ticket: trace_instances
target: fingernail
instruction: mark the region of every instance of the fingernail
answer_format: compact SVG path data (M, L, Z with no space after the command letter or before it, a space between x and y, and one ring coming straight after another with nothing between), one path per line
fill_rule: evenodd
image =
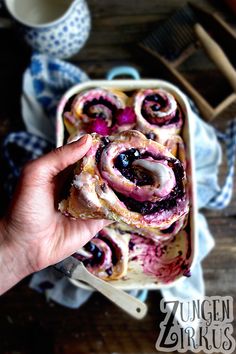
M81 146L85 144L86 144L87 140L88 140L89 136L90 135L86 134L83 136L78 140L77 140L76 144L77 142L77 146Z

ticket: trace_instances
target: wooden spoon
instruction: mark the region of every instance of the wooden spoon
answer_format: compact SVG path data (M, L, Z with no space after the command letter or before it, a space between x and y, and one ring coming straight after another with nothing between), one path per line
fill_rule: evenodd
M110 284L95 276L86 269L82 262L71 256L53 266L65 275L73 279L77 280L81 280L86 283L90 285L101 293L129 314L137 319L141 319L145 316L147 312L147 305L136 298L121 290L116 288Z

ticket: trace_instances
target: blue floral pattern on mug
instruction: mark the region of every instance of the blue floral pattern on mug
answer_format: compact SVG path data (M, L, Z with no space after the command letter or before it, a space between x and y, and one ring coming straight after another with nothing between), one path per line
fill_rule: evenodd
M88 38L91 27L91 18L89 9L86 0L75 0L65 14L58 20L48 24L36 27L31 27L23 26L22 29L26 42L34 49L40 52L59 58L69 58L78 52L83 46ZM37 66L31 70L38 70Z

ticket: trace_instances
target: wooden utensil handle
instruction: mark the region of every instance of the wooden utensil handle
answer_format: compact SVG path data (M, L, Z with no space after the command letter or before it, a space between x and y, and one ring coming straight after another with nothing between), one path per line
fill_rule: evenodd
M119 289L115 288L107 282L100 279L87 272L83 274L83 281L87 282L105 296L125 311L137 319L141 319L145 316L147 312L147 308L146 304L125 292Z
M197 23L195 26L195 31L200 42L204 48L204 49L210 58L216 65L218 68L226 78L231 85L234 91L236 91L236 72L234 68L219 45L211 38L201 25Z

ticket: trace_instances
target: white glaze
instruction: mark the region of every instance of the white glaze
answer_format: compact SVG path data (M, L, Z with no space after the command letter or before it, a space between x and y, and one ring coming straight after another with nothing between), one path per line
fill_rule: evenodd
M154 160L152 160L144 159L134 160L133 165L136 166L141 167L151 172L155 182L154 184L158 189L159 194L164 197L170 193L174 187L176 183L175 176L173 171L168 165L158 161Z

